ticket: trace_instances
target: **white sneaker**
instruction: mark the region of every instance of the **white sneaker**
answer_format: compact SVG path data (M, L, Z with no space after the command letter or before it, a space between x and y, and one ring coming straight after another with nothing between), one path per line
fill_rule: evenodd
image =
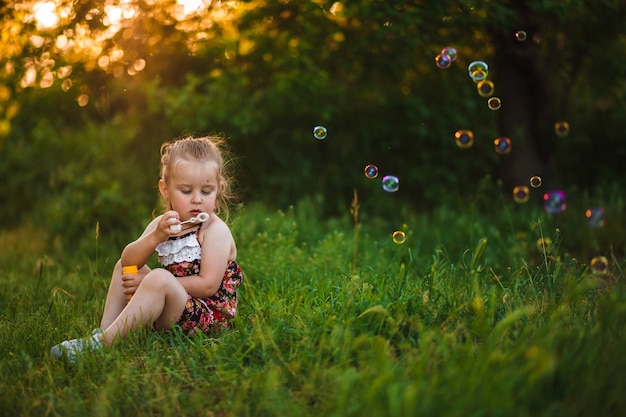
M64 358L65 356L70 363L75 363L77 355L84 351L93 351L101 349L102 345L100 337L103 333L102 329L94 329L92 332L92 336L87 338L66 340L57 345L53 346L51 350L51 355L58 359Z

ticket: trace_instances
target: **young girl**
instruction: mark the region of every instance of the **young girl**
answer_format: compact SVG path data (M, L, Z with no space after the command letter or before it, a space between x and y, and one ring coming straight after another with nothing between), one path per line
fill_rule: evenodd
M116 339L125 337L130 330L152 325L155 329L168 330L178 324L187 335L199 332L211 333L228 326L237 311L237 289L244 279L236 261L237 249L229 227L217 214L227 210L230 197L229 182L225 177L220 138L193 138L189 137L161 146L161 176L158 184L160 193L165 202L166 211L151 222L139 238L125 247L112 275L100 328L95 330L89 338L67 340L52 348L51 354L58 358L65 356L72 362L81 351L109 347ZM151 270L146 263L155 250L163 267ZM137 265L139 274L123 274L123 266ZM203 218L200 213L208 213L208 219L202 222L194 219Z

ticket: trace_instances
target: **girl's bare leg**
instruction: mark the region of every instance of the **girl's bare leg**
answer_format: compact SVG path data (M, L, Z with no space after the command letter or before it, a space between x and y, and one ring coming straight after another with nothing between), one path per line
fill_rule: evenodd
M105 327L101 340L104 346L110 346L115 339L125 337L129 331L146 325L154 321L158 329L170 329L172 324L178 321L184 310L187 299L187 293L185 289L171 273L163 269L155 269L145 276L130 302L126 306L126 296L122 293L124 306L112 323ZM120 288L121 286L121 274L120 276Z
M120 261L118 261L113 270L111 281L109 286L103 314L101 321L100 328L105 329L110 326L126 306L127 302L127 298L122 285L122 266ZM150 272L150 267L145 266L138 273L146 275Z

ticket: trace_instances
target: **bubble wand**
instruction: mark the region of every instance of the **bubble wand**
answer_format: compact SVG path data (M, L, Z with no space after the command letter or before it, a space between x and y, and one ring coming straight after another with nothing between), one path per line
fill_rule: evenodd
M174 231L175 232L179 232L182 230L182 226L183 224L192 223L192 224L205 222L210 218L209 214L205 212L202 212L198 214L198 215L180 223L177 225L171 225L169 226L170 230Z

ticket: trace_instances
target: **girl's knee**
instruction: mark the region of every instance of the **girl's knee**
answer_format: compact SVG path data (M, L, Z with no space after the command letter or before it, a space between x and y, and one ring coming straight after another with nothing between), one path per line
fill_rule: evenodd
M160 289L176 284L180 285L177 281L175 277L168 271L162 268L156 268L158 269L151 270L143 279L140 285L143 285L153 287Z

